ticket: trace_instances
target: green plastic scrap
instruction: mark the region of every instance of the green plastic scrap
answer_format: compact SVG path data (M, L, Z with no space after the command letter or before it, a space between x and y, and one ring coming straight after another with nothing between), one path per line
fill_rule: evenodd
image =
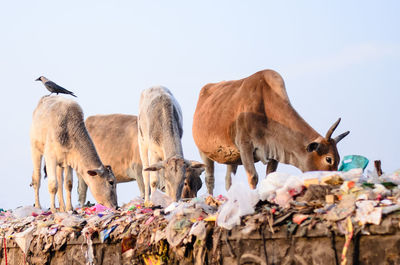
M387 189L391 190L398 186L399 185L394 184L396 183L390 182L382 182L381 184Z
M185 219L178 220L180 221L175 222L174 229L176 231L181 231L185 229L189 226L190 226L191 222L188 220L184 218Z
M365 182L361 184L363 188L369 188L374 189L375 188L375 184L373 183L371 183Z
M361 168L364 170L368 164L370 162L369 161L366 157L358 155L348 155L343 158L343 159L338 170L341 171L345 172L355 168Z

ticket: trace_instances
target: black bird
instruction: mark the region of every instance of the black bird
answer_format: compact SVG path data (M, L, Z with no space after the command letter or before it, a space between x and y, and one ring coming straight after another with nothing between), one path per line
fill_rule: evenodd
M41 76L34 81L41 81L47 89L48 90L52 93L49 94L55 93L58 95L59 93L68 94L73 96L76 97L76 95L74 95L74 93L64 88L49 80L43 76Z

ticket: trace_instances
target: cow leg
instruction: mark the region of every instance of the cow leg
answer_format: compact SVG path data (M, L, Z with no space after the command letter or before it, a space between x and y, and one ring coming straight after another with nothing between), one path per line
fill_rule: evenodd
M142 162L143 166L142 173L144 185L145 198L145 202L149 202L150 200L150 172L148 171L143 171L149 166L148 151L148 147L141 143L141 140L139 140L139 145L140 155Z
M50 209L52 212L56 212L55 201L55 197L57 190L57 176L56 178L57 165L56 160L45 155L45 160L48 178L48 190L50 194Z
M78 181L78 194L79 202L81 207L85 207L84 206L86 202L87 191L88 187L86 183L81 175L77 173Z
M258 181L258 175L254 165L254 163L253 148L251 144L247 143L244 143L239 145L239 149L242 162L246 172L249 184L251 189L255 189L257 185Z
M213 193L214 185L215 181L214 174L214 161L208 158L204 153L200 151L200 155L202 159L204 164L206 165L205 172L205 180L208 192L208 193L212 195Z
M72 211L73 209L71 199L71 193L73 185L72 180L72 168L68 166L67 165L64 169L64 186L66 190L66 210L68 211Z
M225 179L225 187L227 191L228 191L231 186L232 182L232 172L235 176L238 165L227 165L227 167Z
M41 208L41 207L39 199L39 191L41 180L41 164L42 156L41 152L34 147L31 148L31 153L33 165L32 183L31 185L33 186L35 194L35 207L37 208Z
M59 203L59 207L61 212L65 212L65 206L63 194L63 178L64 180L63 171L63 167L59 166L58 165L56 170L57 178L57 195Z
M150 174L150 185L151 193L155 192L158 186L159 181L160 183L159 176L159 170L155 171L151 171ZM150 165L156 164L156 163L160 161L160 159L156 152L150 151L150 155L149 159Z
M164 169L160 169L158 172L158 183L157 185L158 189L164 192L166 192L165 176L164 172L166 171Z
M269 160L267 164L266 175L268 175L268 174L276 171L278 166L278 161L273 159Z
M133 166L132 168L132 172L134 172L134 176L130 176L128 177L135 178L139 188L141 198L144 198L145 194L145 189L144 182L142 174L142 167L138 166Z

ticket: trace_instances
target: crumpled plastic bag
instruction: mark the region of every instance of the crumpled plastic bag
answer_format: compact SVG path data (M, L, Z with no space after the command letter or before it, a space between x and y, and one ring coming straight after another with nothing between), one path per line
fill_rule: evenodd
M89 265L93 265L94 263L94 255L93 246L93 242L90 236L91 235L85 234L86 239L87 249L85 252L86 264ZM81 248L83 252L83 243L81 247Z
M191 228L191 223L189 219L186 218L188 217L182 216L174 216L171 221L170 220L166 228L166 236L167 240L171 247L175 247L182 243L183 240L185 239L189 232Z
M78 227L82 227L87 223L85 219L77 215L72 215L67 213L61 212L54 214L54 220L56 224L59 224L66 227L73 227L71 228Z
M34 215L36 214L37 215L41 214L43 211L40 209L36 208L32 206L23 206L25 207L20 207L15 209L12 214L17 218L22 218Z
M198 240L204 240L206 237L206 222L202 221L198 221L200 222L196 222L193 224L189 233L189 235L195 235Z
M266 201L264 200L272 201L276 196L276 191L279 187L280 189L286 181L290 176L290 174L279 172L274 172L269 174L268 175L268 176L261 181L259 186L258 189L258 193L261 200Z
M85 211L86 214L96 214L108 211L112 211L113 210L101 204L97 204L89 208L86 208Z
M345 219L345 218L353 213L356 207L355 205L356 199L355 195L349 194L351 195L344 195L339 203L331 209L329 211L326 215L326 219L332 221L337 221Z
M356 202L357 207L355 220L359 222L360 222L361 225L365 225L367 223L378 225L380 224L382 215L382 208L380 207L374 207L377 205L377 201L368 200L364 200L366 201L360 201Z
M150 201L155 205L159 205L163 208L165 208L175 201L172 199L166 194L157 189L151 194L150 199Z
M259 196L256 190L251 190L248 184L238 182L233 184L227 193L227 201L220 207L217 219L217 225L230 230L236 225L240 224L240 217L246 215L254 213L254 208L259 200Z
M290 175L285 173L278 172L274 172L269 174L266 178L261 181L258 191L261 200L266 200L277 203L282 207L289 207L294 195L298 194L302 191L303 187L303 181L299 177Z
M34 227L32 226L22 232L14 234L13 237L15 241L24 253L26 256L28 249L29 251L30 244L33 238L33 233Z

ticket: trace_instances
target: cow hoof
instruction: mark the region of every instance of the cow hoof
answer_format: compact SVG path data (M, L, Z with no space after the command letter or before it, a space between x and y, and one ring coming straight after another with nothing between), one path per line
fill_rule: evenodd
M145 201L144 204L145 207L151 207L155 205L150 201Z

